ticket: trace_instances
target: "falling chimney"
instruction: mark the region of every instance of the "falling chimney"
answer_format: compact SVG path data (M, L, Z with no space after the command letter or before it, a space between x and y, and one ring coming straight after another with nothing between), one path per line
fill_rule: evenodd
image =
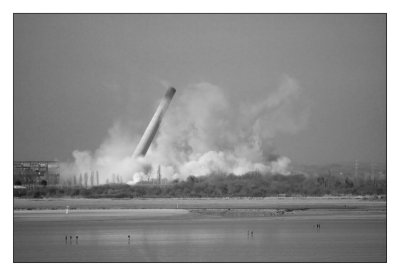
M170 87L163 98L145 131L141 139L134 152L135 157L141 156L145 156L154 138L161 123L163 117L176 91L174 87Z

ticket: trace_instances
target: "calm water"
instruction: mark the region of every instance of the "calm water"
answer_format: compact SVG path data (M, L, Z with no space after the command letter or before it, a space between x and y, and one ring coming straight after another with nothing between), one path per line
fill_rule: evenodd
M14 262L21 262L386 262L386 216L378 215L353 215L307 216L252 218L209 218L188 214L171 215L165 214L154 214L155 210L143 210L137 211L119 210L110 212L100 211L83 211L78 214L71 213L66 215L59 211L14 213ZM248 230L254 230L254 238L248 237ZM313 227L316 223L322 224L320 230ZM141 213L131 216L132 211ZM131 242L128 241L127 235L131 235ZM74 238L79 235L78 244ZM68 238L73 235L72 243ZM65 235L69 236L65 243Z

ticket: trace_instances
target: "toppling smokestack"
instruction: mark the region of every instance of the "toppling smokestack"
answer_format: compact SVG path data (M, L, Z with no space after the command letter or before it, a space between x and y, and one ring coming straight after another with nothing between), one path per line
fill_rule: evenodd
M141 156L145 156L154 138L161 123L163 117L176 91L174 87L170 87L163 98L145 131L136 148L134 152L135 157Z

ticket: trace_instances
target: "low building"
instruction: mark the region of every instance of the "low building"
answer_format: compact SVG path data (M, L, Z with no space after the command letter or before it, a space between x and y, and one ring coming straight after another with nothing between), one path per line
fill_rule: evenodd
M55 161L14 161L13 166L13 178L14 182L13 184L18 186L33 187L39 185L47 186L48 185L55 185L59 184L60 178L60 169L59 162Z

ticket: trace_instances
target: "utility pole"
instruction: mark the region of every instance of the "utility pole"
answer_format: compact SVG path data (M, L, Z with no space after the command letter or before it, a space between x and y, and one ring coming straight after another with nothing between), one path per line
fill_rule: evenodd
M84 185L86 189L88 185L88 174L86 171L84 174Z
M375 175L374 168L374 164L375 163L371 162L371 181L375 187L376 189Z
M91 170L90 181L91 186L95 185L94 184L94 172L92 171Z
M158 185L161 185L161 167L159 164L158 169Z
M354 174L355 182L356 186L358 186L358 173L359 165L357 160L355 160Z

